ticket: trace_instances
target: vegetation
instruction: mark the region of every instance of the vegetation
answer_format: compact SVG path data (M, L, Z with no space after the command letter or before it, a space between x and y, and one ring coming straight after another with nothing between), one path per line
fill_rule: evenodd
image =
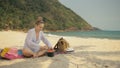
M59 30L89 30L93 29L86 21L76 14L71 10L60 3L59 2L58 0L0 0L0 30L6 29L7 28L13 30L17 29L20 30L25 30L33 27L34 25L35 20L37 16L42 16L44 18L45 24L46 25L45 30L50 30L54 31Z

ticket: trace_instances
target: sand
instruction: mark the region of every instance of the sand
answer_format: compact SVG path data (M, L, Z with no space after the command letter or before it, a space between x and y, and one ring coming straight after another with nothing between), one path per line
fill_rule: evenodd
M21 59L9 60L0 59L0 68L120 68L120 40L108 39L90 38L86 38L70 37L66 37L68 36L64 37L69 43L71 47L75 49L75 51L69 54L60 54L56 55L53 57L49 57L45 56L37 58L25 58ZM25 38L26 37L26 33L22 32L12 31L0 31L0 49L2 49L6 47L14 47L22 49L21 48L23 47ZM46 36L53 46L54 48L54 46L60 37L61 36L49 35L46 34ZM44 45L43 41L42 43L41 41L40 45Z

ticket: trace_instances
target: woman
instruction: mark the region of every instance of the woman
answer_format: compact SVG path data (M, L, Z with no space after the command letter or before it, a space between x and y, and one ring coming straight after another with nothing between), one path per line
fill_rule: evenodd
M38 17L38 18L35 24L35 27L29 30L27 36L25 40L23 51L23 55L27 57L32 57L30 56L37 57L44 55L46 51L49 47L50 50L52 47L50 43L45 37L43 32L42 31L42 30L44 26L43 18L42 17ZM39 44L41 40L47 45L43 47L39 45Z

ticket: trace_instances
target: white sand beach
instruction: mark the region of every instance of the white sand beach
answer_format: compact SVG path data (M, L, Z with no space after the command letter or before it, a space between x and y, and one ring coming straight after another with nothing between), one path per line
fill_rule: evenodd
M0 59L0 68L119 68L120 66L120 40L107 39L91 38L87 38L69 37L64 37L69 43L72 48L74 48L75 51L69 54L60 54L56 55L53 57L49 57L45 56L37 58L25 58L21 59L9 60ZM0 31L0 49L2 49L6 47L13 47L22 48L24 44L25 36L26 38L26 33L22 32L14 31ZM57 42L60 37L61 36L46 35L46 36L51 43L52 43L53 47ZM42 42L39 44L44 45Z

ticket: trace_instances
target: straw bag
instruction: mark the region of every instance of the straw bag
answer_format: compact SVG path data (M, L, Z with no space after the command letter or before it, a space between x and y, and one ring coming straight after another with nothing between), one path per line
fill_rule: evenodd
M60 38L54 47L54 50L58 52L66 52L66 49L69 48L69 44L64 38Z

